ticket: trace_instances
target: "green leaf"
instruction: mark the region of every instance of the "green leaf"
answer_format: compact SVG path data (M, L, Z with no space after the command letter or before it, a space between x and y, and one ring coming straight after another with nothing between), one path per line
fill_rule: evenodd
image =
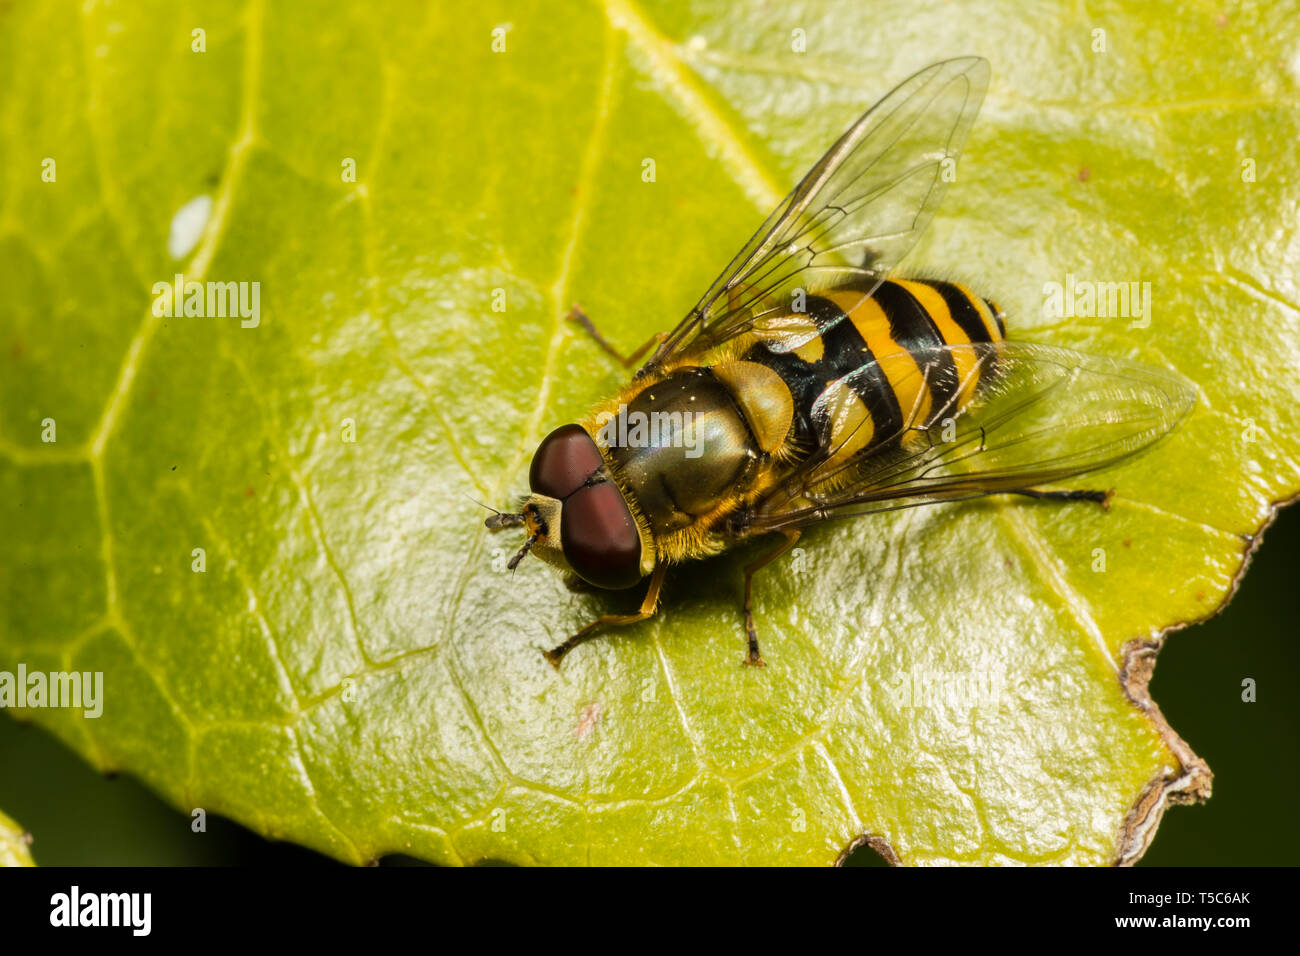
M17 823L0 811L0 867L31 867L36 865L30 852L31 837Z
M1137 858L1169 803L1206 797L1210 772L1163 721L1145 686L1164 634L1223 605L1278 503L1300 491L1297 85L1300 20L1282 5L1246 5L1228 15L1134 2L1065 7L1029 17L1011 0L959 11L935 0L799 7L754 3L551 5L175 4L123 4L17 3L0 8L0 489L0 669L102 671L104 711L28 710L97 766L134 772L181 809L202 807L353 863L395 850L434 861L827 863L861 837L904 863L1103 863ZM677 320L783 193L849 122L896 82L930 61L976 51L992 61L994 82L946 202L908 267L964 279L1005 306L1013 336L1150 362L1185 374L1200 390L1194 415L1152 454L1093 479L1117 490L1112 509L994 501L941 507L815 529L798 553L756 579L757 614L767 669L741 668L740 569L755 550L680 569L660 617L581 647L557 677L538 654L599 614L634 607L638 594L572 596L540 561L496 571L517 541L486 537L477 500L501 507L523 488L536 440L620 385L625 375L562 317L575 298L626 349ZM194 280L260 283L260 321L154 316L152 287L179 272ZM1151 322L1044 316L1043 287L1067 279L1151 283ZM167 251L173 217L201 195L212 205L194 249Z

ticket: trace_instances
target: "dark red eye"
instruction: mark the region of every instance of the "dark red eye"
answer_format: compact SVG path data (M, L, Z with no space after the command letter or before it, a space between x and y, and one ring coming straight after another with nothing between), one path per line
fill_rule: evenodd
M571 424L556 429L543 439L532 460L529 481L533 492L563 500L583 485L603 464L599 451L589 435L579 425Z
M631 587L640 580L641 543L637 527L617 486L607 481L580 489L565 500L561 516L561 541L564 555L570 566L581 578L601 588L616 589Z

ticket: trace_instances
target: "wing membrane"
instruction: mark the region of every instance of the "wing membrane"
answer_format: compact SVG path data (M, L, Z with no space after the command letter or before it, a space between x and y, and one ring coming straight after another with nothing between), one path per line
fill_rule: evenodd
M1188 383L1177 375L1144 365L1047 346L1007 342L947 346L915 352L918 376L933 376L939 367L961 366L977 370L980 384L970 405L958 410L961 388L974 382L958 383L951 400L931 410L924 420L906 417L897 432L873 443L860 456L836 463L835 453L851 436L832 444L823 432L821 446L792 476L758 505L747 526L756 532L792 528L835 517L847 517L927 503L1022 490L1104 468L1144 450L1172 429L1190 411L1196 396ZM938 362L941 352L955 359L951 364Z
M913 245L928 224L947 186L946 163L957 159L987 88L990 66L982 57L964 57L934 64L907 79L870 109L833 145L745 245L687 316L668 336L639 374L646 373L682 348L715 344L763 323L764 318L788 316L794 289L809 291L852 285L868 297ZM790 337L788 328L782 332L789 348L799 347L800 339Z

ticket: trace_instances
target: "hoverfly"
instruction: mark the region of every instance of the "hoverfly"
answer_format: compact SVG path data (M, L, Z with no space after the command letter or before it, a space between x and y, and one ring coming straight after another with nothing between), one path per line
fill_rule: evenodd
M1152 445L1189 413L1194 393L1178 375L1129 362L1006 340L1004 314L996 304L958 283L890 276L933 216L987 88L990 67L983 57L965 57L936 63L905 80L851 126L782 202L676 328L654 337L624 362L654 350L627 386L578 423L561 426L543 438L530 464L530 490L518 513L495 513L488 528L523 527L528 535L509 568L530 552L597 589L624 589L651 579L638 613L602 616L544 655L553 664L601 627L639 622L655 613L668 566L721 552L757 536L780 535L775 548L746 567L743 606L748 665L762 665L751 601L754 574L793 546L803 529L820 521L995 494L1106 502L1110 492L1046 490L1039 486L1107 467ZM604 348L617 355L580 310L573 313Z

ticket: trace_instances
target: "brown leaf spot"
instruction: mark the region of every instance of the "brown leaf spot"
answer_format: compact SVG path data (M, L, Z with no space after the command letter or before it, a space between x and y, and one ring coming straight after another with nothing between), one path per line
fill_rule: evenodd
M599 721L603 711L602 705L596 701L584 707L573 733L575 738L579 740L585 739L591 732Z

